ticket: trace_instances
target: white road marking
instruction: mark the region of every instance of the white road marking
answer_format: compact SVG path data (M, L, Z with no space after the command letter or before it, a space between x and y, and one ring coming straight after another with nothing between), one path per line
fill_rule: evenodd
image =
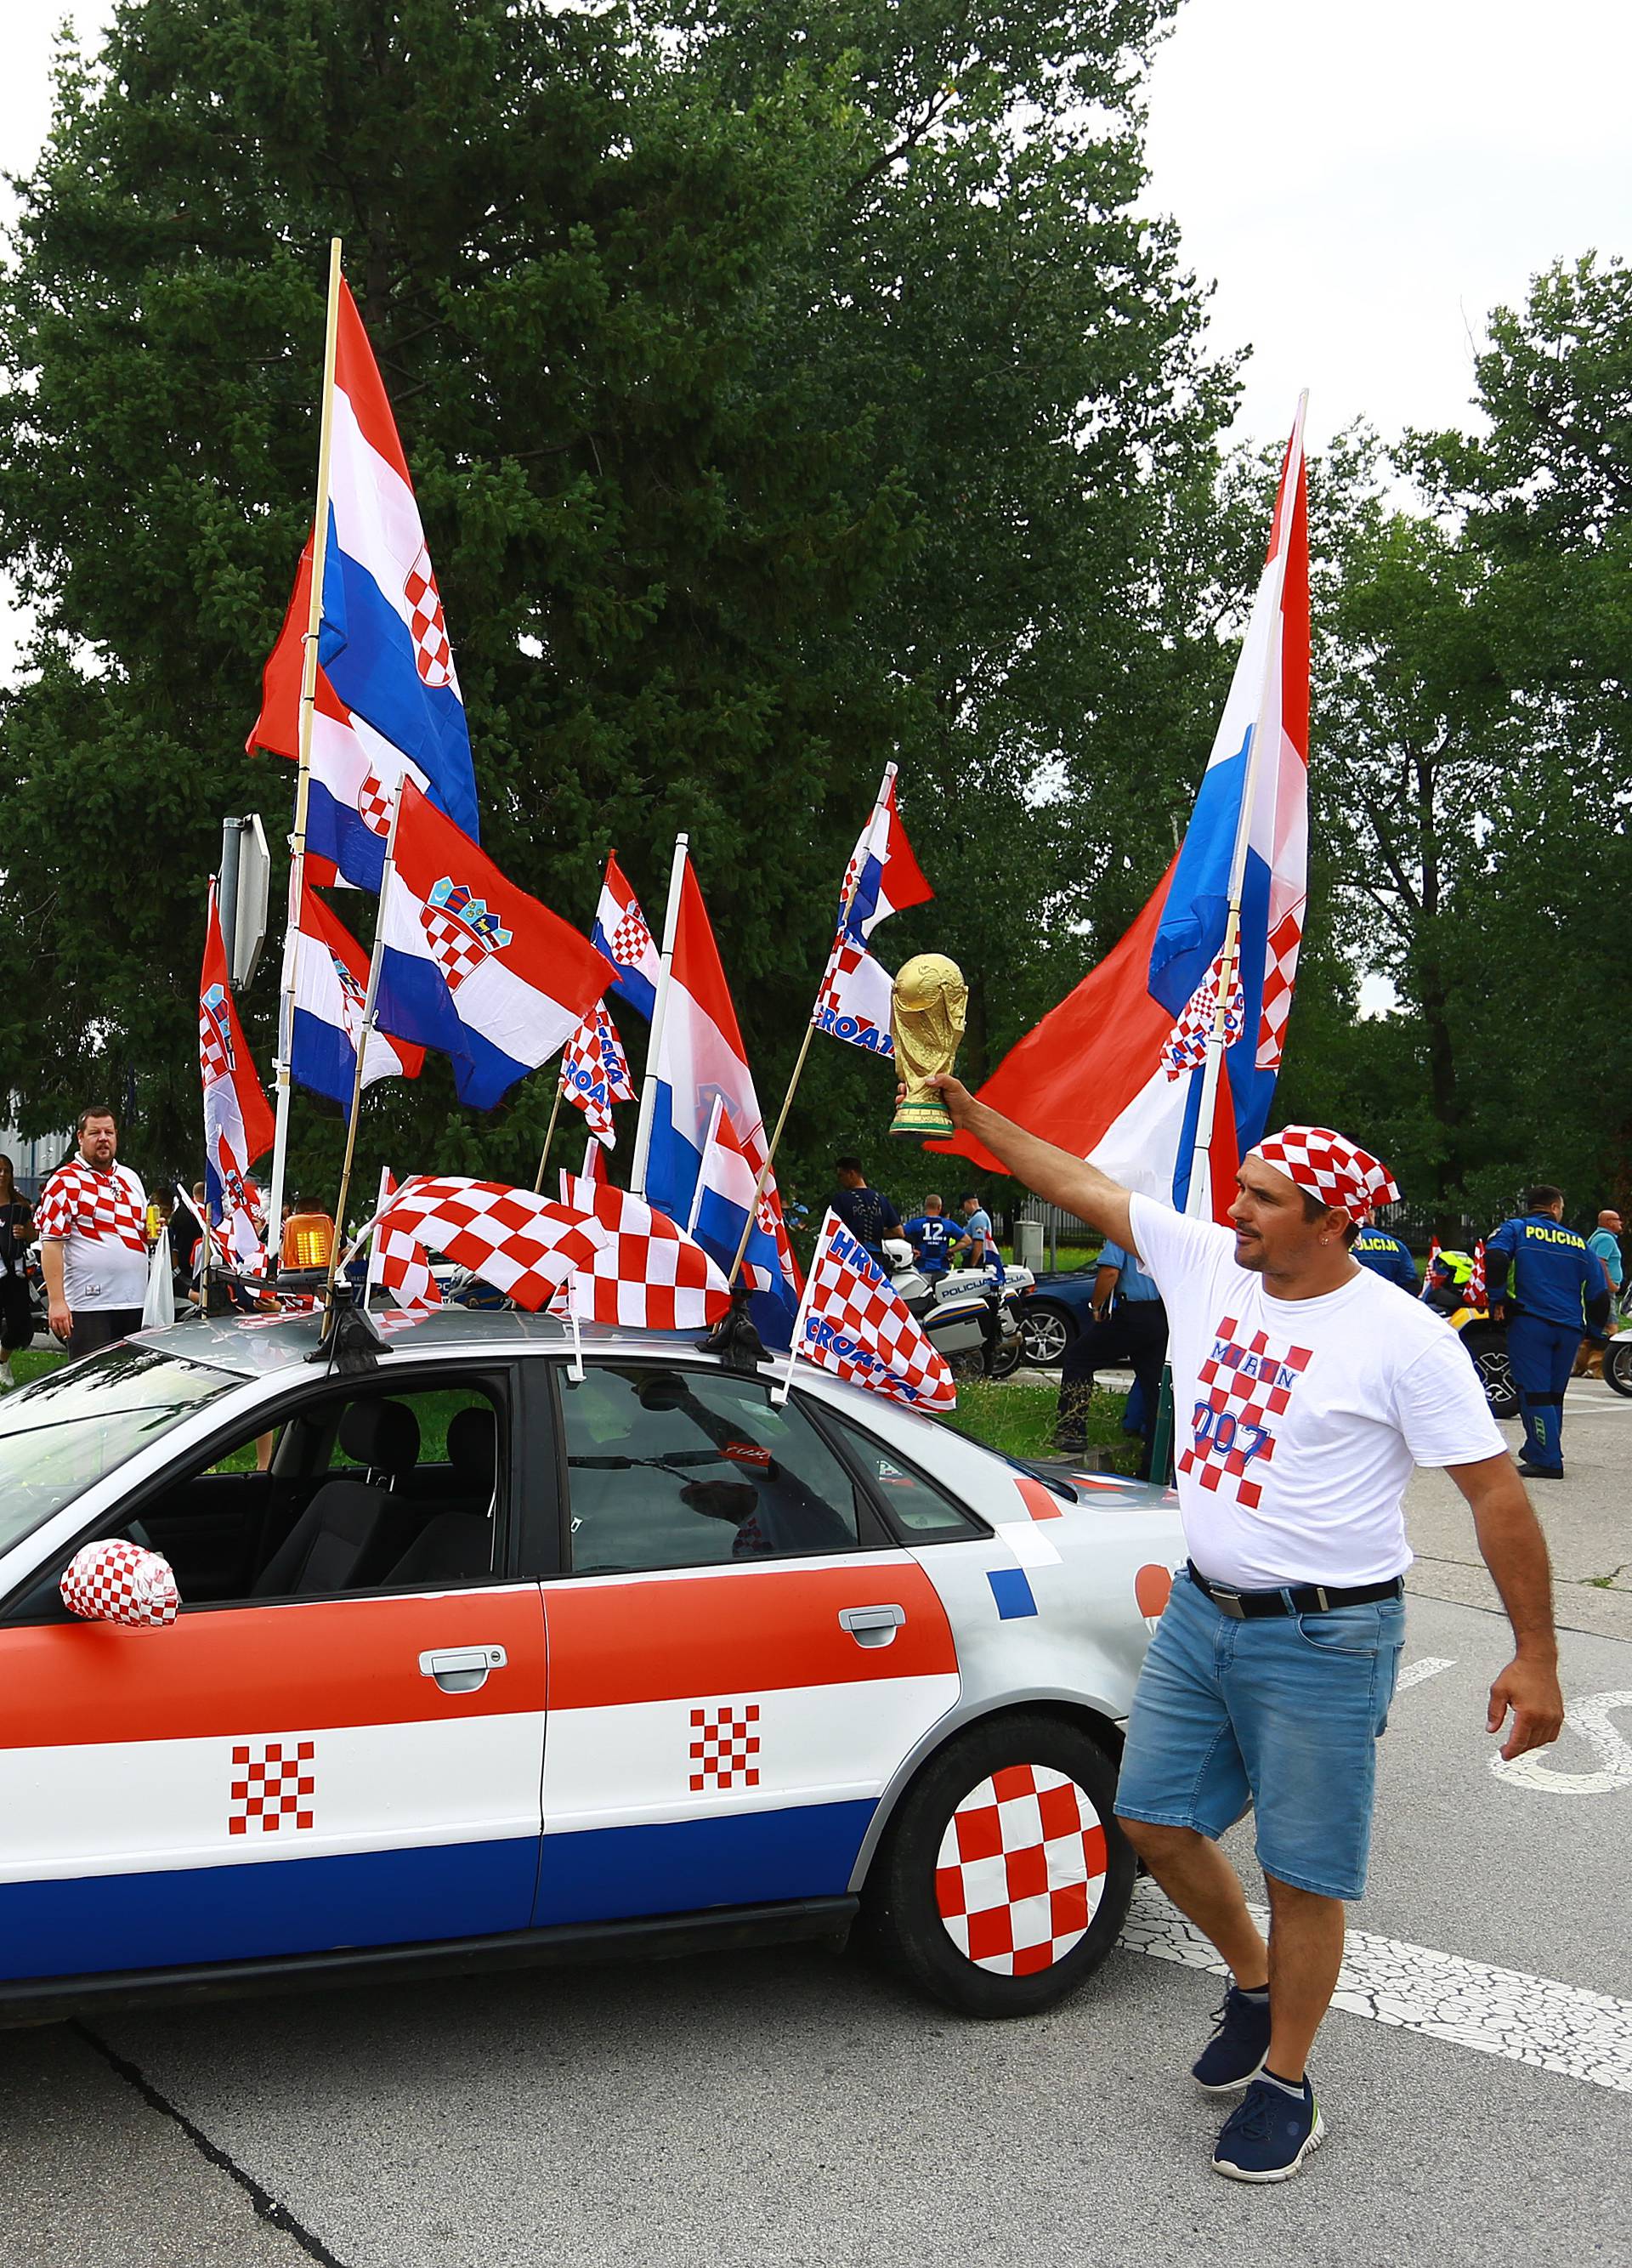
M1333 2006L1354 2014L1458 2045L1560 2073L1616 2091L1632 2093L1632 2002L1351 1929ZM1152 1882L1141 1878L1120 1942L1125 1948L1222 1976L1227 1971L1211 1946L1170 1904ZM1264 1926L1267 1911L1253 1907L1254 1918Z
M1509 1762L1494 1754L1489 1760L1492 1772L1508 1783L1555 1794L1593 1796L1632 1787L1632 1745L1609 1720L1610 1712L1632 1706L1632 1690L1619 1690L1576 1698L1566 1705L1565 1723L1597 1753L1601 1769L1593 1772L1571 1772L1556 1770L1546 1760L1550 1751L1534 1751Z
M1453 1659L1428 1656L1421 1658L1400 1669L1396 1680L1396 1692L1408 1689L1425 1681L1454 1665Z

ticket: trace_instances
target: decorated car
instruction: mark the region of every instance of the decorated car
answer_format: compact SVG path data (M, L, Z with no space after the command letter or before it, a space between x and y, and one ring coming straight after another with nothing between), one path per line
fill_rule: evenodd
M681 1335L589 1327L578 1341L549 1317L450 1310L420 1320L387 1314L383 1350L330 1362L311 1317L199 1321L132 1339L51 1373L0 1404L0 2015L16 2021L103 1997L600 1954L844 1934L858 1918L923 1986L959 2010L996 2016L1048 2007L1087 1977L1117 1936L1134 1864L1110 1815L1122 1723L1180 1544L1173 1501L1132 1483L1040 1478L925 1416L801 1365L784 1400L773 1366L733 1370Z

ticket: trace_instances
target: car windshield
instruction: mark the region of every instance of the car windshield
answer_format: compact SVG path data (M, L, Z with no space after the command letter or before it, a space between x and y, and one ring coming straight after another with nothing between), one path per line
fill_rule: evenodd
M0 1551L9 1548L51 1514L195 1409L242 1382L235 1374L128 1342L45 1375L0 1401Z

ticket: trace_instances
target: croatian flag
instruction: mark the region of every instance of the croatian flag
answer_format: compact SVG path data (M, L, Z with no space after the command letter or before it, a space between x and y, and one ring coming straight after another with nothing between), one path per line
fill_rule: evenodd
M205 1140L206 1192L212 1221L224 1231L227 1247L244 1267L258 1270L262 1257L261 1240L252 1215L256 1193L248 1177L251 1166L273 1145L274 1117L255 1073L232 998L227 959L219 921L216 883L210 885L206 941L200 981L199 1035Z
M893 1057L890 1020L893 978L868 949L872 932L891 914L931 900L933 894L918 866L897 811L895 795L896 765L887 764L873 811L856 844L844 878L834 940L812 1016L820 1031L886 1057Z
M327 541L307 824L307 851L351 881L378 891L391 797L400 777L411 778L474 840L479 831L469 736L440 598L391 409L349 289L341 282ZM265 669L262 711L248 743L298 758L302 646L308 615L312 548L307 543L282 633ZM313 879L330 879L320 863Z
M920 1410L942 1412L955 1407L956 1389L949 1366L875 1263L829 1208L820 1229L808 1291L797 1323L788 1375L776 1398L785 1399L794 1359L801 1358L843 1379Z
M587 1125L595 1140L609 1149L616 1145L612 1104L636 1099L619 1037L603 1003L598 1001L569 1041L562 1057L560 1084L562 1094L584 1111Z
M396 835L394 869L379 909L383 937L377 1009L380 1027L452 1057L459 1099L476 1108L492 1108L515 1081L559 1051L606 986L609 973L604 958L562 920L515 886L426 796L405 781Z
M412 1270L412 1248L441 1253L530 1312L546 1305L576 1272L590 1268L609 1240L594 1218L584 1218L530 1190L468 1177L422 1175L413 1178L393 1194L371 1226L386 1255L380 1281L391 1285L390 1256L395 1242ZM403 1305L437 1304L440 1295L415 1284L416 1296Z
M636 897L612 853L608 860L591 934L592 942L618 971L611 989L651 1022L660 970L660 952Z
M292 932L294 1009L290 1073L298 1083L340 1103L349 1117L356 1077L357 1049L363 1021L370 963L361 946L309 885L304 889L298 924ZM416 1078L423 1065L424 1049L386 1036L377 1028L367 1034L364 1058L363 1086L386 1077Z
M752 1211L754 1222L744 1249L741 1276L756 1292L772 1292L783 1283L783 1274L775 1215L762 1195L755 1204L756 1172L741 1146L723 1100L716 1098L688 1224L689 1233L717 1261L729 1276Z
M1136 924L1101 963L1012 1050L980 1092L981 1099L1046 1138L1087 1157L1121 1182L1194 1213L1224 1218L1239 1160L1261 1138L1268 1119L1293 992L1306 897L1309 613L1306 489L1301 405L1283 466L1268 549L1227 702L1184 843ZM1241 912L1236 979L1224 1003L1223 1052L1214 1102L1209 1188L1190 1190L1231 893L1238 858ZM999 1163L967 1135L940 1145L996 1172Z
M561 1176L563 1211L601 1235L600 1247L565 1286L554 1309L610 1325L666 1330L704 1328L720 1320L729 1310L729 1292L724 1271L695 1240L645 1202L599 1181Z

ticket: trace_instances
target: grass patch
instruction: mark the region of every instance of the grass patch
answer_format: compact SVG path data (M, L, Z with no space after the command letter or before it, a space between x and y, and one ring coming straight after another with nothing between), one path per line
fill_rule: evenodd
M51 1370L62 1366L67 1357L60 1351L31 1349L15 1351L11 1358L12 1373L18 1386L28 1384Z
M946 1421L968 1437L1004 1454L1027 1460L1051 1455L1058 1394L1054 1387L1021 1379L1011 1381L974 1381L959 1383L957 1407ZM1085 1432L1090 1444L1133 1444L1121 1431L1126 1395L1097 1390L1089 1407Z

